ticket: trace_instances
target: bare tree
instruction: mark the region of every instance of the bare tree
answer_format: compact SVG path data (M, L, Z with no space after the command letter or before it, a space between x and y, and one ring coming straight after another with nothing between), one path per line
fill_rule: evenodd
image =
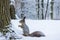
M42 10L41 9L42 13L42 19L44 19L43 9L44 7L44 0L41 0L41 4Z
M39 20L39 13L40 9L39 11L40 7L40 0L36 0L37 4L36 2L37 7L36 11L37 9L37 16Z
M24 9L23 11L25 3L23 2L21 2L21 10L22 14L21 12L21 18L23 18L24 14Z
M46 10L45 15L45 19L46 19L48 8L49 4L49 0L47 0Z
M60 7L58 5L57 7L58 11L58 15L60 15Z
M51 2L51 14L50 12L51 16L51 19L53 19L53 12L54 0L51 0L50 4Z
M21 1L23 0L14 0L15 2L15 6L16 16L17 14L20 19L21 17L21 12L22 14L21 7Z

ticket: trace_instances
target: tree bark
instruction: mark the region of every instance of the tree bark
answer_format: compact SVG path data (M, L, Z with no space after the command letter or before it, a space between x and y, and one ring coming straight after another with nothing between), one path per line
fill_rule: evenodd
M46 19L47 13L48 12L49 0L47 0L47 3L45 15L45 19Z
M40 0L36 0L36 5L37 17L39 20L39 14L40 16L39 10L40 12L39 8L40 10L40 2L39 4Z
M44 10L43 12L44 6L44 0L41 0L41 4L42 10L41 9L42 13L42 19L44 19Z
M7 25L11 24L10 23L10 5L9 7L10 0L0 0L0 32L3 32L3 29L5 29Z
M51 16L51 19L53 19L53 10L54 0L51 0L51 14L50 12Z
M10 13L11 19L16 19L15 14L15 9L14 5L10 5Z

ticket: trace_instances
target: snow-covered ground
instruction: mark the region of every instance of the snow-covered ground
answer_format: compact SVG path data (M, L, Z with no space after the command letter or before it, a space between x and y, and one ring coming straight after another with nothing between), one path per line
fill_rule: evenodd
M13 30L15 30L16 34L19 35L21 35L19 36L23 38L19 40L60 40L60 30L59 32L60 28L60 21L52 20L34 20L26 19L26 24L28 25L30 32L31 33L35 31L40 31L44 33L45 35L45 37L24 37L22 34L23 32L21 28L19 26L18 28L19 22L19 20L12 20L11 22L13 26Z
M45 35L45 37L25 37L21 34L23 34L23 30L19 27L18 28L19 23L20 25L19 20L11 20L12 25L13 27L12 28L15 32L17 36L21 38L22 39L16 39L19 40L60 40L60 30L59 32L60 28L60 21L58 20L59 21L53 20L36 20L26 19L26 24L28 25L30 32L31 33L35 31L40 31L44 33ZM3 37L0 37L0 40L5 40L5 37L1 36ZM1 35L1 34L0 33L0 35ZM12 33L12 35L13 35L13 34Z

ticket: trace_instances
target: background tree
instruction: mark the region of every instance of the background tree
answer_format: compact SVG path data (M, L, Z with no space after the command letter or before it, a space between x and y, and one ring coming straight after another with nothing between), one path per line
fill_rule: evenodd
M48 8L49 4L49 0L47 0L46 10L45 15L45 19L46 19Z
M21 17L21 12L22 14L21 7L21 1L23 0L14 0L15 2L15 10L16 14L20 19Z
M23 2L21 2L21 10L22 14L21 12L21 18L23 18L24 14L24 9L23 11L25 3Z
M11 19L16 19L15 14L15 9L14 5L10 5L10 13Z
M44 10L43 12L44 6L44 0L41 0L41 4L42 10L41 9L42 13L42 19L44 19Z
M54 0L51 0L50 4L51 2L51 14L50 12L51 16L51 19L53 19L53 12Z
M37 16L39 20L39 13L40 9L39 11L40 7L40 2L39 4L40 0L36 0L36 4L37 8L36 7L37 12Z

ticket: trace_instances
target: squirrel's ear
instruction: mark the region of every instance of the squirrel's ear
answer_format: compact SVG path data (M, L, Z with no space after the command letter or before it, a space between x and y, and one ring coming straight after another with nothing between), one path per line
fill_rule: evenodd
M24 16L24 20L26 17L27 16Z

